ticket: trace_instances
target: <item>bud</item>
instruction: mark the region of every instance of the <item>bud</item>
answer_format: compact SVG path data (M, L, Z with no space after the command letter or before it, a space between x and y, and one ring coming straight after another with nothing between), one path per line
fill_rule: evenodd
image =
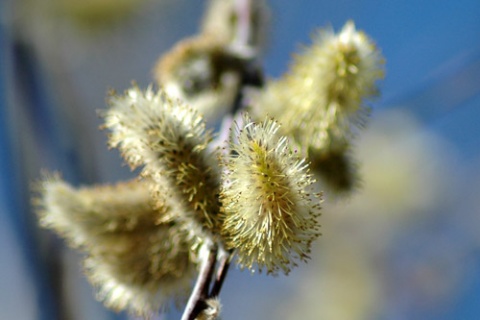
M257 49L265 44L265 40L267 33L267 20L269 20L269 11L265 0L250 0L241 2L229 0L209 0L202 23L202 34L207 34L212 35L224 43L234 45L238 41L238 37L246 37L245 45ZM239 8L239 4L243 6Z
M117 311L126 310L137 315L149 315L168 305L171 300L184 298L188 294L195 271L196 259L190 250L192 245L188 239L188 234L173 223L161 222L164 216L171 208L157 204L155 209L151 200L148 181L132 181L112 186L103 186L75 189L55 176L44 180L41 185L40 197L35 200L40 221L43 226L54 230L67 240L71 246L83 250L87 255L84 262L85 271L91 283L99 288L98 298L104 302L106 306Z
M342 152L338 152L322 153L315 149L309 149L308 152L309 158L311 162L310 167L313 173L319 177L322 188L332 192L332 194L339 196L344 196L348 195L348 192L357 189L361 183L358 170L358 166L351 155L351 151L348 149Z
M205 301L206 306L195 319L196 320L215 320L219 319L222 307L219 299L217 298L212 298Z
M309 193L313 181L308 173L308 166L304 159L300 159L290 148L287 139L278 135L279 125L273 120L268 119L260 123L252 122L248 115L244 115L243 125L237 126L235 134L238 142L230 142L231 154L226 160L226 169L221 194L224 212L223 232L227 247L237 251L239 265L254 270L256 264L261 272L264 267L268 273L276 273L280 270L287 274L296 264L295 260L306 260L309 254L311 242L319 236L317 219L320 208L317 194Z
M173 49L160 58L154 70L154 76L158 84L172 97L181 99L197 110L208 120L214 121L227 112L234 101L241 80L238 72L242 62L229 53L224 43L219 38L212 35L201 35L180 41Z
M154 93L150 88L143 92L135 87L128 90L125 95L121 96L112 95L109 102L111 107L105 114L105 127L111 130L109 138L110 146L119 148L122 152L123 156L132 168L143 166L142 175L153 181L153 195L155 199L162 201L167 198L170 209L165 218L170 221L180 221L195 235L203 235L204 228L212 230L218 225L218 219L219 205L217 195L219 188L219 175L214 169L216 164L215 159L205 150L211 139L209 132L205 132L205 124L197 112L179 100L173 99L163 92Z

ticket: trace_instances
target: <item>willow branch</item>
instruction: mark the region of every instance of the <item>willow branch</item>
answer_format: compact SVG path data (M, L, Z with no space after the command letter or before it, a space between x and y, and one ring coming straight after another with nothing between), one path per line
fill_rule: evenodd
M238 21L236 33L235 41L237 45L244 47L250 47L250 41L252 37L252 32L251 19L252 15L251 8L252 5L251 0L234 0L235 4L235 8L237 12L237 21Z
M217 251L216 245L215 247L210 248L209 253L207 259L203 261L197 280L183 314L181 320L194 320L197 315L205 308L205 300L207 297L209 287L213 274L215 268Z
M233 252L229 250L226 254L225 253L219 262L219 264L216 275L215 280L215 281L209 296L210 298L214 297L218 297L222 288L225 279L228 273Z

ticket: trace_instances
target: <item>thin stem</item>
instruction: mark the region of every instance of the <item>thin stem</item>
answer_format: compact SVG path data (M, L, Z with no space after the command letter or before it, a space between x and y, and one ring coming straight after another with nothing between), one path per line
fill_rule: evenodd
M257 31L252 24L255 7L254 0L233 0L237 15L237 19L236 34L234 46L238 52L239 57L246 59L241 77L241 84L236 96L232 110L232 114L234 114L245 106L244 95L244 89L250 87L262 87L264 83L262 69L258 66L257 57L258 51L257 44L253 42L254 34Z
M215 245L214 247L210 248L208 257L203 263L200 270L197 280L183 314L181 320L194 320L197 315L205 308L205 299L207 298L206 294L208 293L209 285L210 284L215 267L216 262L217 248Z
M219 295L228 272L230 265L231 260L233 253L232 251L228 251L228 253L223 256L219 263L214 285L210 293L210 297L216 297Z
M216 257L217 257L217 253L218 251L216 246L215 248L211 250L209 256L208 260L210 260L209 262L209 266L212 266L208 269L208 273L206 275L204 283L203 290L201 293L201 300L205 300L209 298L209 291L215 269L215 266L217 262Z
M251 0L235 0L235 5L237 12L237 22L238 20L237 29L236 42L242 46L249 46L252 32L251 20L252 18L251 5Z

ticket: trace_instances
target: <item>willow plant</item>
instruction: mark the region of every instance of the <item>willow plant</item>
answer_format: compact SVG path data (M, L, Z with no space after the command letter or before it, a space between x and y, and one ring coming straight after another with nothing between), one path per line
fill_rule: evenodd
M350 21L337 35L330 28L320 31L311 45L296 56L289 72L279 79L264 81L259 60L268 8L263 1L241 0L211 0L199 34L181 42L159 59L154 70L156 84L144 89L134 86L121 95L113 92L108 97L109 108L101 112L111 147L118 148L132 169L141 168L138 179L113 185L73 188L55 174L46 175L35 198L40 224L56 232L85 254L84 265L87 277L98 290L98 297L108 307L148 318L174 302L180 307L186 303L183 319L217 319L220 313L219 295L230 264L234 261L240 268L271 274L287 274L300 263L308 260L312 244L320 235L319 215L322 198L321 188L332 194L343 194L353 191L358 180L352 155L352 141L366 120L367 102L377 94L377 80L383 77L383 59L373 42ZM221 132L214 133L206 127L221 119Z

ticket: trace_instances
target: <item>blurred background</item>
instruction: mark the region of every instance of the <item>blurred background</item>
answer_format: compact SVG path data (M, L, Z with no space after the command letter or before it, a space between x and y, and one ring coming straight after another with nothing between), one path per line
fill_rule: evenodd
M356 151L361 164L364 187L349 199L332 199L326 193L322 219L322 235L315 245L311 261L297 268L288 276L271 277L251 274L232 268L221 295L224 319L480 319L480 4L478 0L439 1L321 0L271 0L270 36L263 60L267 76L277 77L285 72L293 52L298 52L301 44L310 44L310 34L319 27L331 26L338 31L349 18L375 40L386 58L386 78L381 84L382 95L372 105L370 124L357 142ZM39 178L41 170L59 171L66 180L75 185L113 182L133 177L116 150L107 150L105 133L97 129L101 123L96 111L105 108L106 92L113 88L121 93L135 80L143 88L153 81L151 70L159 56L179 40L195 33L206 1L178 0L2 0L0 9L0 319L30 320L83 319L128 319L128 315L111 313L95 300L93 289L82 276L79 254L67 248L60 239L48 231L39 229L30 205L32 182ZM158 319L178 319L180 314L173 310Z

